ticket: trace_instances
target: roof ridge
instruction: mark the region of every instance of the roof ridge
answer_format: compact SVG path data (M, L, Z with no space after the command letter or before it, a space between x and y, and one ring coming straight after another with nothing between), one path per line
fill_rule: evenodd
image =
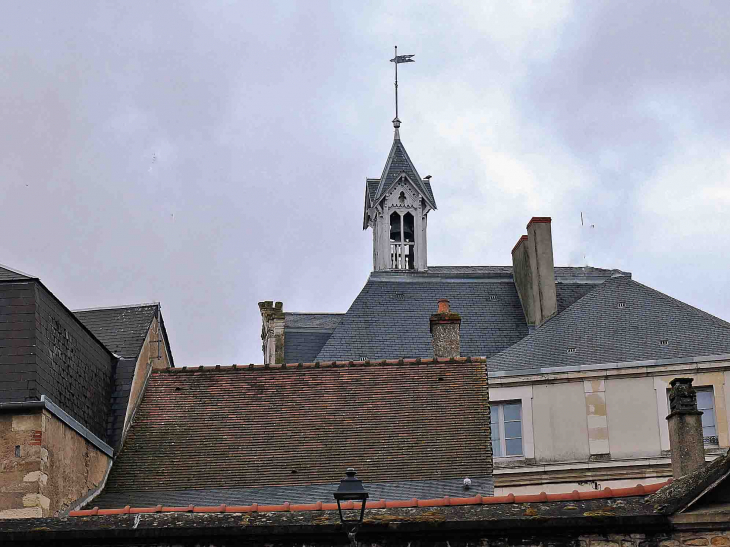
M21 271L7 266L2 264L0 264L0 269L4 269L12 273L29 278L30 279L39 279L38 277Z
M671 483L672 479L667 481L646 486L639 483L633 487L612 489L607 487L602 490L582 492L575 490L569 493L549 494L542 492L534 494L495 496L449 497L421 500L416 497L408 500L383 500L366 502L366 509L378 509L453 506L506 504L511 503L535 503L561 501L581 501L586 500L644 496L655 493L665 486ZM97 516L125 514L175 512L210 513L288 512L338 510L338 505L334 502L326 503L319 501L311 504L292 504L286 501L284 504L270 505L256 503L242 506L230 506L223 504L216 506L196 506L191 504L186 507L166 507L161 505L145 508L133 508L129 506L117 509L98 509L70 511L69 516ZM355 502L349 501L342 504L342 509L356 509Z
M438 364L463 364L467 363L484 364L487 360L483 357L457 357L453 358L410 358L355 361L319 361L308 363L260 364L209 365L187 366L154 370L152 374L160 374L173 373L178 374L186 372L206 372L244 370L278 370L312 368L335 368L381 366L390 365L415 365Z
M109 306L94 307L71 310L73 313L91 311L97 311L118 309L137 308L141 307L160 306L160 302L158 301L156 302L151 302L136 304L125 305Z
M284 314L299 315L343 315L347 312L301 312L285 311Z

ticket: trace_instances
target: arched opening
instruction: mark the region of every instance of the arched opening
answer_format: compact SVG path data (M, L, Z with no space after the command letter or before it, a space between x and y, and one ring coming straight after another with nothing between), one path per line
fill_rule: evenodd
M390 216L390 239L391 243L401 243L401 215L397 212L393 212Z
M402 268L412 270L415 266L415 254L414 256L415 244L414 217L411 212L408 212L403 215L403 263Z
M392 212L389 218L390 224L390 269L415 269L415 232L414 227L415 223L413 214L409 212L402 214L398 212Z

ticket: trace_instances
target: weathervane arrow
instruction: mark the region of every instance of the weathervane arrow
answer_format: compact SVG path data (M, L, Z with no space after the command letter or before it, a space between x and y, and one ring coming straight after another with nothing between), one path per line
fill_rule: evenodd
M397 55L397 46L395 46L395 53L394 58L389 61L395 63L395 97L396 115L393 121L394 126L397 130L400 125L400 121L398 115L398 77L397 79L398 72L397 68L398 64L405 63L415 62L414 58L413 60L414 55Z

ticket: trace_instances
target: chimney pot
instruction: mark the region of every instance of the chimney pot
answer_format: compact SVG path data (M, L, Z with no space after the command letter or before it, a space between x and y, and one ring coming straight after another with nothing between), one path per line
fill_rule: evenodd
M674 479L688 474L705 465L705 459L701 416L702 412L697 409L696 393L692 385L693 378L675 378L670 383L671 389L669 395L670 413L667 417L669 430L672 468Z
M440 299L438 302L438 313L440 314L445 313L449 313L450 309L449 300L447 299Z

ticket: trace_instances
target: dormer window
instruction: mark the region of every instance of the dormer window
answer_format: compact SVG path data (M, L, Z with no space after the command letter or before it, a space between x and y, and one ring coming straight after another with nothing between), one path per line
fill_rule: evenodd
M410 270L414 269L415 259L414 261L415 242L414 219L413 214L409 212L401 213L396 211L390 214L390 261L391 269L401 269ZM404 197L403 191L400 195Z

